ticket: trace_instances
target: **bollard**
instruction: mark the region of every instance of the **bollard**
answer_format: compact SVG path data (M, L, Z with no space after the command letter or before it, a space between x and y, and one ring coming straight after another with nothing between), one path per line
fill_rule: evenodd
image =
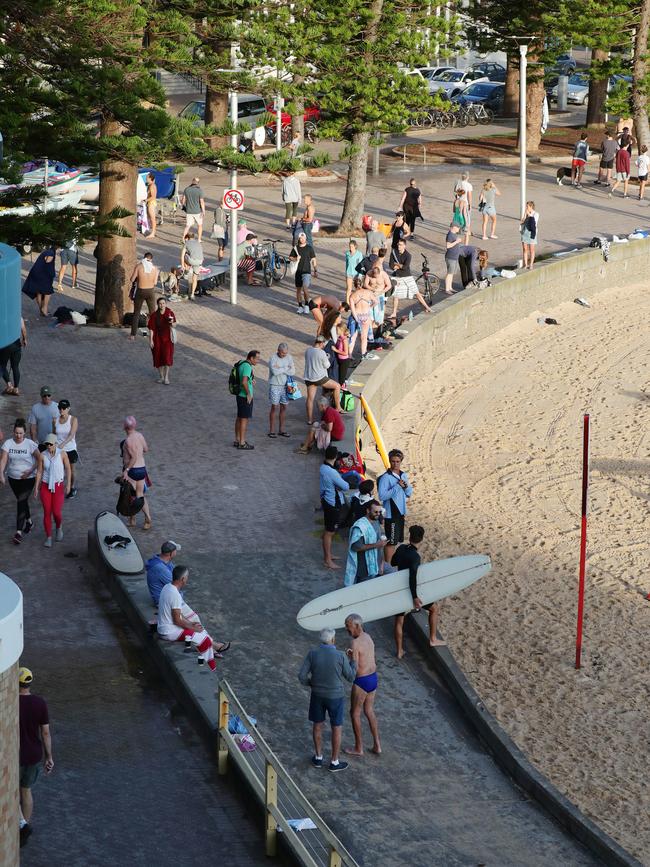
M557 107L558 111L567 111L568 103L568 75L560 75L558 79L557 92Z

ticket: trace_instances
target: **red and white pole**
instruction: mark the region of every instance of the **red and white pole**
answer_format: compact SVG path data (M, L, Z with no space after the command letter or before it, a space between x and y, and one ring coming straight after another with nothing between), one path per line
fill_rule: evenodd
M590 415L585 414L583 420L583 461L582 484L581 531L579 575L578 605L575 668L580 670L581 664L581 659L583 628L585 578L587 525L588 501L589 471Z

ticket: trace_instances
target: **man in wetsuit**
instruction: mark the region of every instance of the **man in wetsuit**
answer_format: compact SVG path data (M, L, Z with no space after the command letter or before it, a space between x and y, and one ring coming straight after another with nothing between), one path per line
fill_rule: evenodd
M409 543L400 545L392 557L391 564L399 570L409 569L409 587L413 601L413 607L417 612L424 608L428 611L429 623L429 642L432 647L444 645L447 643L437 638L437 626L440 610L440 604L423 605L417 593L417 571L421 561L418 547L424 537L424 529L418 525L411 525L409 529ZM403 647L403 629L405 614L395 616L394 629L397 656L400 660L405 654Z
M374 708L375 695L378 683L376 667L374 641L364 630L361 615L351 614L345 619L345 626L352 639L351 647L346 652L348 656L356 665L356 675L352 688L350 713L355 740L354 747L343 750L347 755L362 757L364 753L362 741L361 712L366 715L373 739L373 745L371 751L377 755L381 754L378 726Z

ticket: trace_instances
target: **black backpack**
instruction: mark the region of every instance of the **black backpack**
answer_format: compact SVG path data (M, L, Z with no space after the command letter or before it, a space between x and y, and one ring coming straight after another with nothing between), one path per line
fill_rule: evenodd
M231 395L238 395L242 386L240 379L240 366L243 364L245 360L240 360L233 365L229 376L228 385L229 391Z

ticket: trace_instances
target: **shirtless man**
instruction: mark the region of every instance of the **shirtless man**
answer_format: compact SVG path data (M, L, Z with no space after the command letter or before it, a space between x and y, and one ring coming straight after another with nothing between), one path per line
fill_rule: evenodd
M371 361L379 357L374 354L368 354L367 349L368 337L372 322L371 314L371 310L377 303L377 298L372 291L364 286L362 286L350 294L350 309L353 316L359 325L361 344L361 357L363 361L367 356Z
M126 437L122 444L123 466L123 478L135 487L136 496L143 499L143 510L145 517L143 529L151 529L151 518L145 491L145 482L147 474L144 455L148 450L148 445L143 435L136 430L137 424L136 419L132 416L127 416L124 421L124 429ZM131 528L136 525L135 516L130 516L128 524Z
M447 643L437 638L437 626L440 610L440 604L433 603L424 607L417 594L417 571L421 561L418 546L422 541L424 534L424 529L417 525L411 525L409 529L409 543L399 545L392 557L391 564L399 570L409 569L409 587L413 600L413 607L415 611L419 611L423 608L428 611L429 627L429 642L431 647L442 646ZM403 629L405 614L395 616L394 629L394 634L396 645L396 654L398 659L402 659L405 654L403 647Z
M311 194L304 194L304 201L305 209L301 220L294 226L294 245L298 229L305 233L308 245L313 247L313 238L312 233L315 216L315 208Z
M143 304L146 303L150 316L156 309L156 293L155 289L159 276L159 269L153 264L153 253L146 252L141 261L137 263L130 277L129 283L138 282L133 302L134 308L129 340L134 340L137 332L140 314Z
M343 750L346 754L363 758L364 752L362 741L361 712L365 713L373 739L372 754L381 755L381 749L378 728L374 707L375 694L378 682L376 668L374 643L371 637L364 631L362 617L357 614L350 614L345 621L345 626L352 639L351 647L346 651L348 656L356 665L356 676L352 686L350 713L355 740L354 748Z
M153 172L149 172L146 179L147 198L146 199L146 208L150 229L149 239L156 237L157 221L156 215L157 203L157 186L155 180L155 176Z
M308 308L319 327L323 323L324 315L330 310L340 310L342 303L332 296L326 295L317 295L308 300Z

